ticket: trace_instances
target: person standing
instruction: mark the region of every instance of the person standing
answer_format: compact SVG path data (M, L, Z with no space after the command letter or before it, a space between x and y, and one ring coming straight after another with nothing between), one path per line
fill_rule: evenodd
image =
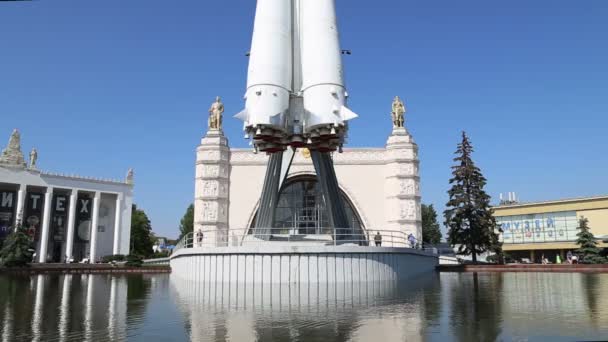
M196 233L197 239L197 245L198 247L202 247L203 235L204 234L200 231L197 231L197 235Z
M411 246L411 248L415 248L416 240L416 239L412 233L411 232L408 236L408 240Z
M569 251L567 253L567 260L569 264L572 264L572 253L573 252Z
M377 246L381 246L382 241L382 237L379 231L378 231L374 238L375 244Z

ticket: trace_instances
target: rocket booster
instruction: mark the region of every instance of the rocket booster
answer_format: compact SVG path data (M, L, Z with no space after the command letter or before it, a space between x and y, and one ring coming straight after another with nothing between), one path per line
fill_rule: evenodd
M283 150L288 146L305 146L322 151L333 151L342 146L347 130L346 121L358 116L346 107L347 92L344 85L341 53L334 0L258 0L251 45L245 109L235 116L244 121L244 129L252 139L256 149L270 153Z

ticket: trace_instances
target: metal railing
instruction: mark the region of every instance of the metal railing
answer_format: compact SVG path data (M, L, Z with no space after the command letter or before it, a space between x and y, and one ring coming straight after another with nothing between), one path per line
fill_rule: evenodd
M365 231L348 228L322 228L320 232L327 232L327 234L298 234L298 229L286 229L280 228L264 229L257 229L254 235L254 228L248 229L204 230L189 233L182 237L173 249L173 253L182 248L207 247L223 247L254 246L277 243L287 243L291 246L333 245L366 246L373 246L411 248L431 251L436 255L436 248L425 248L414 238L402 231L382 229L376 229ZM375 240L378 233L380 234L380 241Z

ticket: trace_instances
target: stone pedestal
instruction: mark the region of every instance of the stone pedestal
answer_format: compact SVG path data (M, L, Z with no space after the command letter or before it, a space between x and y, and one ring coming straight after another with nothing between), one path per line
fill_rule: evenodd
M227 139L224 135L222 130L210 129L202 140L197 150L195 190L194 215L194 243L198 245L197 232L204 231L202 243L206 246L225 246L228 241L228 215L230 160L230 150Z
M411 135L402 127L395 127L388 139L385 154L386 163L385 172L385 213L386 225L383 229L403 231L406 235L413 234L417 242L422 243L421 205L418 148Z

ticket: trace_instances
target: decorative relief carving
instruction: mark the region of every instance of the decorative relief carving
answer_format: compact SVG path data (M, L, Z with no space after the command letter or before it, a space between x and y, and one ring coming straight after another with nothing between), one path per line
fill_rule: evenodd
M389 160L415 160L415 154L413 149L409 148L402 148L398 149L391 149L387 150L387 155L386 159Z
M402 179L400 182L400 194L405 195L417 195L419 191L419 186L418 182L413 179Z
M415 220L416 218L416 202L412 200L408 200L410 201L402 201L400 204L400 219L407 220Z
M204 181L203 184L203 196L217 196L218 194L218 182L216 181Z
M348 164L357 163L366 164L364 163L376 164L383 163L386 157L386 149L361 149L357 150L348 150L341 153L334 153L333 156L334 164Z
M231 163L236 164L266 164L268 157L267 155L259 153L255 154L249 150L238 150L236 149L231 151Z
M402 176L418 176L418 166L413 163L400 163L402 164L398 164L397 175Z
M204 165L204 169L203 176L206 177L218 177L220 173L220 166L218 165Z
M220 158L220 151L204 151L202 155L202 160L219 160Z
M203 202L202 205L202 217L203 221L216 221L218 217L218 203L216 202Z
M332 156L334 164L338 165L343 164L382 164L385 159L385 149L358 149L356 150L346 150L342 153L334 153ZM236 164L254 165L261 164L266 164L268 157L262 154L255 154L248 150L235 149L231 151L231 163ZM304 158L301 154L297 154L294 159L294 164L311 164L311 160Z

